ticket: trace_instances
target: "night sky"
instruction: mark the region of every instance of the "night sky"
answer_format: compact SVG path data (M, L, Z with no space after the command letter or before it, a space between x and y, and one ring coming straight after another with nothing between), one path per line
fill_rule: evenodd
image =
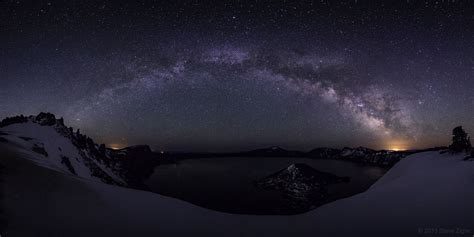
M195 151L237 151L277 145L290 149L308 150L320 146L340 147L349 146L396 149L421 148L448 144L452 127L462 124L467 131L474 134L474 4L467 1L374 1L370 4L364 1L142 1L20 1L0 0L0 117L22 114L28 115L48 111L63 117L68 125L77 128L97 141L115 147L138 144L148 144L156 150Z

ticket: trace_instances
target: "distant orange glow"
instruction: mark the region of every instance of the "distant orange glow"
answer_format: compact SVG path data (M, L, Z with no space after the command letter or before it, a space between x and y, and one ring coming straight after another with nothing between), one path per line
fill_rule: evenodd
M403 148L393 147L391 148L389 148L389 150L396 151L402 151L407 150Z
M406 142L400 141L390 141L386 146L388 150L395 151L403 151L408 150L408 144L407 146Z
M108 147L115 150L121 149L127 146L125 144L111 143L113 144L108 144Z

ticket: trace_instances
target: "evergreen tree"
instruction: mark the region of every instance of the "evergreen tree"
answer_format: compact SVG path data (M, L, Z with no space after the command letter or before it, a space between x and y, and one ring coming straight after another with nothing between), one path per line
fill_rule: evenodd
M458 152L465 152L470 151L472 147L470 141L470 139L468 135L461 126L457 126L459 127L454 128L452 134L453 134L452 143L449 148L450 148L450 150L457 153Z

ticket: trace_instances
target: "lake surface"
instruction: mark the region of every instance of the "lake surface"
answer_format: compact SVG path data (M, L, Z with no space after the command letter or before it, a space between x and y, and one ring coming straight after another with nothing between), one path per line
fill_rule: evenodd
M327 190L332 201L357 194L366 190L382 176L389 169L345 161L301 158L293 158L239 157L227 158L210 158L181 160L178 164L161 165L157 167L152 176L148 179L147 184L153 192L187 201L200 206L218 211L245 214L296 214L283 209L285 200L280 192L273 190L264 190L255 186L254 182L289 166L295 163L304 163L320 171L331 173L338 176L347 176L351 178L350 182L330 185Z

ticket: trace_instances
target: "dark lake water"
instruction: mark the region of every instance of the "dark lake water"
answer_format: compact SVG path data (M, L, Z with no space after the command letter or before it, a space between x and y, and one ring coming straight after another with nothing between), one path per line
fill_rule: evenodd
M328 193L332 200L348 197L366 190L388 170L384 168L359 164L346 161L297 158L234 157L236 158L212 158L183 160L176 164L162 165L157 167L147 183L153 192L177 198L207 208L224 212L247 214L293 214L291 213L283 213L281 208L285 201L280 192L271 190L262 190L254 185L254 181L263 178L284 168L294 163L305 163L320 171L327 172L340 176L347 176L351 178L351 182L329 185Z

